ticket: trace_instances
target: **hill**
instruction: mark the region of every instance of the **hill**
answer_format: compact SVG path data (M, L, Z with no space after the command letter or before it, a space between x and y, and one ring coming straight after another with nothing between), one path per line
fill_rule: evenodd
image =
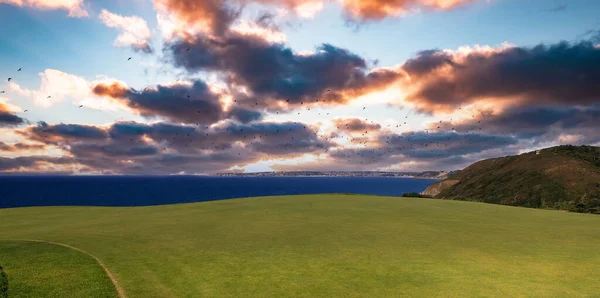
M590 297L600 294L599 257L600 216L456 201L351 195L308 195L304 196L268 197L145 207L41 207L0 209L0 262L9 276L9 292L13 284L28 285L28 294L48 288L53 297L69 297L69 293L55 295L57 290L78 288L77 297L96 297L115 296L108 278L99 278L102 271L90 257L62 247L21 243L15 239L40 239L68 245L98 258L116 280L126 297ZM21 287L9 297L28 297ZM92 283L96 292L84 292L81 286ZM62 274L52 274L49 268L69 270Z
M526 153L516 156L511 156L484 160L474 164L438 183L432 185L423 193L443 199L477 201L489 203L537 208L550 208L581 212L600 213L600 148L588 146L575 146L565 145Z

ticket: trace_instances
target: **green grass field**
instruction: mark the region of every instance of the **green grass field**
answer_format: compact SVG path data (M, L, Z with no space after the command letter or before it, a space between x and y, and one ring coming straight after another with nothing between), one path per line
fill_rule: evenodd
M117 297L115 288L104 271L93 258L75 250L54 244L18 241L0 241L0 261L10 275L10 297L63 297L67 296L76 297Z
M81 249L98 258L112 273L127 297L511 297L600 297L600 216L457 201L346 195L312 195L307 196L253 198L188 204L131 208L69 207L20 208L0 210L0 239L40 239L66 244ZM15 298L39 291L80 291L74 294L61 296L87 297L116 296L115 289L94 259L82 253L58 246L0 240L0 262L5 268ZM49 269L60 271L70 267L71 274L48 273Z

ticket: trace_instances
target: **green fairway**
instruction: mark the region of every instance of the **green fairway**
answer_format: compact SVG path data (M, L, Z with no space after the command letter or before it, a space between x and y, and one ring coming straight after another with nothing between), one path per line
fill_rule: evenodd
M118 297L115 288L103 270L93 258L76 250L54 244L22 241L0 241L0 262L9 276L9 297Z
M124 208L98 207L53 207L0 209L0 239L39 239L71 245L96 257L111 271L127 297L465 297L600 297L600 216L456 201L349 195L312 195L242 199L177 205ZM111 284L95 261L78 252L57 246L0 241L0 261L9 275L11 285L36 283L42 280L21 280L35 276L30 272L37 262L46 262L38 267L43 275L55 267L47 264L54 260L61 266L77 266L81 276L59 274L46 281L54 283L37 286L68 290L65 284L84 276L91 276L94 293L115 294L107 290Z

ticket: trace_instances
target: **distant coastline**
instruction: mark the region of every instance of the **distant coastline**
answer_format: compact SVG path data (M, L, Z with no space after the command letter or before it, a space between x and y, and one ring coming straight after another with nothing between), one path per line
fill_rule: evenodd
M211 174L184 174L162 175L154 175L150 174L146 175L93 174L55 173L32 173L22 172L0 173L0 178L5 177L13 177L17 176L28 177L179 177L262 177L379 177L402 178L442 180L446 179L459 171L452 171L448 172L444 171L407 172L390 172L368 171L291 171L289 172L263 172L241 173L230 172Z
M407 172L391 172L369 171L292 171L288 172L266 172L244 173L219 173L211 176L220 177L381 177L402 178L425 179L445 179L450 175L455 173L455 171L448 172L444 171Z

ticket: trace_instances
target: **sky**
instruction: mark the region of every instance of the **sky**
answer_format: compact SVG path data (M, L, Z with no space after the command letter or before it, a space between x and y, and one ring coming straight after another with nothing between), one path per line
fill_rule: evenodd
M556 145L600 145L600 1L589 0L110 0L0 0L0 140L0 172L11 173L156 175L305 170L428 171L459 170L479 160L517 154Z

